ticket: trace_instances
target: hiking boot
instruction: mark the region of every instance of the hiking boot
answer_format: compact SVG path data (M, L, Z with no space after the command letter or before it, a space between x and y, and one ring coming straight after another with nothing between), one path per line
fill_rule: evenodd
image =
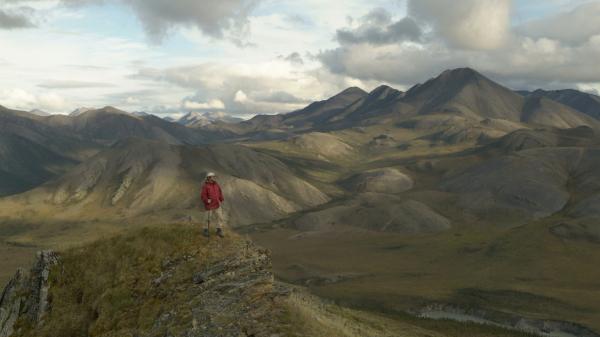
M203 236L208 237L206 238L210 237L209 229L208 228L204 228L203 232Z
M216 234L221 238L224 238L224 234L222 229L221 228L217 228Z

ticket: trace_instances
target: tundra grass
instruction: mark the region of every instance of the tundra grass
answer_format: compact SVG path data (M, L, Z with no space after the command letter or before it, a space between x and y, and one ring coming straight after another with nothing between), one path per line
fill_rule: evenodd
M275 274L283 280L308 286L311 291L320 296L359 307L400 312L432 302L455 303L465 306L505 311L532 318L565 320L582 324L596 330L600 330L600 270L595 266L600 259L600 246L595 243L568 241L556 237L548 231L549 226L561 219L549 219L514 228L465 226L454 224L457 228L441 234L424 236L409 236L390 233L378 233L347 229L328 232L301 232L283 228L251 233L252 238L273 251Z

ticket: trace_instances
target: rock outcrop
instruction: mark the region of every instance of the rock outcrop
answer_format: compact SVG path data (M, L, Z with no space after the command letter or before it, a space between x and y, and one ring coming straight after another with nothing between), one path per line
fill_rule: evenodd
M451 304L435 303L410 312L421 318L448 319L463 322L472 322L496 326L513 330L521 331L535 335L551 337L553 336L576 337L600 337L597 333L585 327L575 323L553 320L538 319L522 317L518 315L499 311L489 310L478 308L466 308Z
M58 257L53 251L42 251L37 253L37 259L32 269L28 272L22 269L19 269L4 290L0 299L0 337L8 337L13 334L17 321L21 319L27 321L34 326L42 323L45 315L49 309L48 294L48 279L51 267L58 263Z

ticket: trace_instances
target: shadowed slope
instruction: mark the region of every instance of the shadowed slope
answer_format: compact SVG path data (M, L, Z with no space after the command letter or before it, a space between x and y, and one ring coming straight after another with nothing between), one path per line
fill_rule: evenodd
M173 211L199 207L199 189L207 171L216 171L223 187L226 198L224 207L232 225L237 225L272 220L289 213L326 202L329 198L309 183L297 177L285 164L274 158L241 146L233 145L220 145L191 148L138 139L129 139L121 141L78 166L65 175L27 193L0 200L1 204L8 205L0 215L13 218L26 211L43 217L46 212L59 213L53 217L63 219L93 219L99 216L106 220L134 216L150 212Z

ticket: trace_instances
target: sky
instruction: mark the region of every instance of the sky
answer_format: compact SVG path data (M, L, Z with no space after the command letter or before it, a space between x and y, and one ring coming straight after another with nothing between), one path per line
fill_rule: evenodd
M0 0L0 105L21 110L39 109L51 113L67 113L79 107L101 107L109 105L128 111L143 111L161 116L179 116L188 112L222 112L240 117L287 112L302 108L310 102L327 98L350 86L357 86L369 91L384 83L403 91L450 68L470 67L511 88L520 90L573 88L597 94L600 90L600 1L569 0L227 0Z

